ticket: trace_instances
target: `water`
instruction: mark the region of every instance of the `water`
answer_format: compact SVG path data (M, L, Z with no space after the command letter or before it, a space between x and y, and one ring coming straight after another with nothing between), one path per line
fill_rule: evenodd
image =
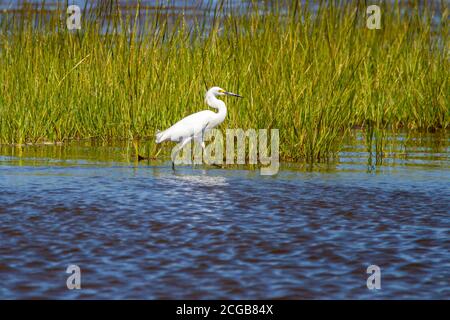
M284 165L276 177L259 176L259 171L246 168L223 169L212 167L180 167L173 173L168 162L137 163L124 161L127 153L125 148L80 145L28 147L22 149L0 146L0 298L134 298L145 299L168 298L206 299L219 298L291 298L295 299L354 298L370 299L387 298L450 298L450 204L449 137L444 135L438 139L432 135L416 139L395 138L397 145L387 155L382 165L368 165L368 155L360 137L342 150L339 163L317 166L310 170L294 165ZM73 263L81 268L81 290L67 290L65 269ZM366 286L368 265L378 265L381 269L381 290L369 290Z

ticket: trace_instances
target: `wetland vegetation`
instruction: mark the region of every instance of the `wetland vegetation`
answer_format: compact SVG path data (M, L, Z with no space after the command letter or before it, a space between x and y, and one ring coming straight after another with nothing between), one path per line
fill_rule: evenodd
M281 4L275 1L253 1L237 6L226 1L210 3L203 8L168 10L163 4L154 6L139 2L132 8L117 1L88 2L82 13L80 30L68 30L66 24L66 5L57 5L51 8L26 3L15 10L4 10L0 15L0 144L63 143L72 140L93 139L108 143L120 140L134 141L137 151L152 155L156 150L154 135L157 129L164 129L190 113L205 109L203 98L206 88L217 85L246 96L242 101L227 101L229 113L221 128L280 128L280 158L285 161L323 161L332 158L341 150L342 142L354 128L362 129L369 147L374 140L382 155L384 131L436 131L447 132L450 118L449 48L448 3L444 1L425 6L419 1L404 3L381 2L381 30L367 29L366 4L362 1L322 1L312 4L296 1Z

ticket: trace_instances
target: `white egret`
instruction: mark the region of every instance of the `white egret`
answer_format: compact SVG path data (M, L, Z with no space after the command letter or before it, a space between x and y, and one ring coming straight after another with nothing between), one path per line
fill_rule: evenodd
M227 111L225 103L217 98L219 96L223 96L228 95L242 98L242 96L227 91L219 87L212 87L207 92L205 96L205 101L207 105L218 110L217 113L210 110L206 110L195 113L188 116L179 121L169 128L161 132L157 132L156 137L156 143L160 143L166 141L174 141L180 143L179 148L172 154L172 168L174 169L175 158L184 146L188 143L194 140L200 143L203 149L205 149L204 136L206 132L216 127L222 123L226 117Z

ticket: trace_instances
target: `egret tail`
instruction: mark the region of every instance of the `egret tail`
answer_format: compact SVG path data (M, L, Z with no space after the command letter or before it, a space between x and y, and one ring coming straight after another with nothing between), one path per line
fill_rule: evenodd
M165 140L165 136L164 135L165 131L162 131L162 132L158 130L156 134L156 143L160 143L164 141Z

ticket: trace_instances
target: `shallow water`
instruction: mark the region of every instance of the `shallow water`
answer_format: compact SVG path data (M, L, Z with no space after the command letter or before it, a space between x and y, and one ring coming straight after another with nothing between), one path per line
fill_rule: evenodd
M296 299L353 298L371 299L386 298L450 298L450 198L450 142L448 136L427 135L416 138L395 137L388 147L382 164L370 161L361 136L344 148L337 163L315 166L312 170L296 165L285 165L276 177L259 176L259 170L182 166L173 173L168 162L135 163L126 161L126 148L76 145L28 147L22 149L0 146L0 298L201 298L292 298ZM81 290L68 290L66 267L76 263L81 269ZM368 290L366 268L373 264L381 267L381 290Z

